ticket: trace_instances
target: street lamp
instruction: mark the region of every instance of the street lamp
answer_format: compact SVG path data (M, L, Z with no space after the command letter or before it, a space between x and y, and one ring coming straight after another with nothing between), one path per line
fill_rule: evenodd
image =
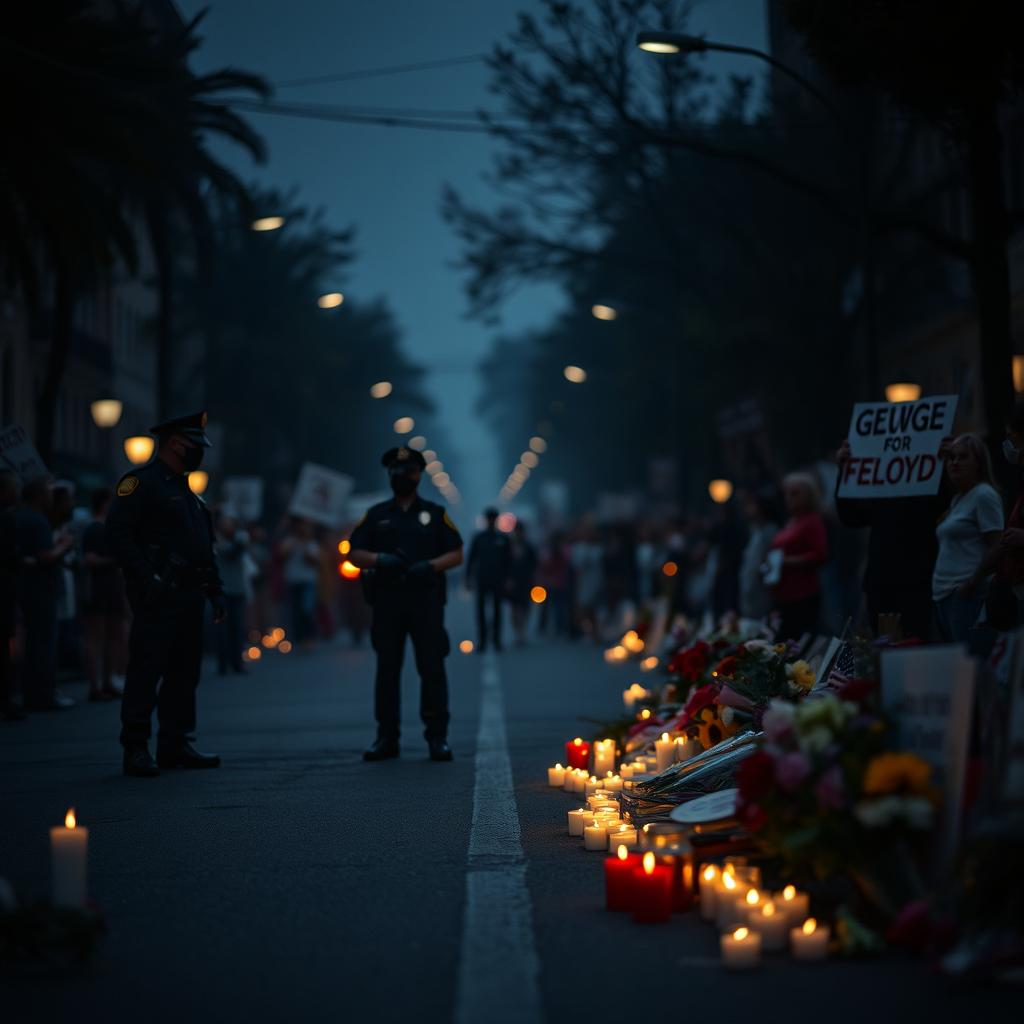
M333 309L341 306L344 301L344 295L339 292L326 293L318 297L317 304L321 309Z
M530 449L536 453L541 454L545 452L547 448L547 443L545 439L539 436L535 436L530 439L529 444Z
M530 469L533 469L537 467L539 463L539 456L535 453L531 451L524 451L520 457L520 463Z
M124 406L120 400L112 399L101 399L92 402L90 407L92 418L96 426L102 429L108 429L114 427L120 420Z
M917 401L920 398L922 389L919 384L907 382L896 382L886 386L885 390L886 400L892 403L900 403Z
M425 436L417 435L409 440L407 446L412 449L422 451L426 448L427 440Z
M279 215L272 215L258 218L252 221L250 225L251 230L258 232L268 232L278 230L285 224L286 218Z
M583 383L587 378L586 371L580 367L573 365L569 365L564 368L563 373L566 379L572 383Z
M372 385L369 391L370 395L375 399L382 399L391 394L393 387L389 381L381 381Z
M209 476L207 472L202 470L196 470L188 473L188 485L191 491L198 495L202 495L207 488L209 480Z
M612 306L604 304L594 304L591 308L591 312L594 318L604 321L612 321L616 319L618 315L617 309Z
M729 501L733 493L733 484L728 479L715 479L709 482L708 491L713 502L717 504L724 504Z
M154 437L145 435L140 435L127 438L123 444L125 455L131 463L137 465L147 462L152 456L155 445Z
M415 422L413 418L408 416L404 416L395 420L393 426L394 432L398 434L407 434L411 432L415 426Z

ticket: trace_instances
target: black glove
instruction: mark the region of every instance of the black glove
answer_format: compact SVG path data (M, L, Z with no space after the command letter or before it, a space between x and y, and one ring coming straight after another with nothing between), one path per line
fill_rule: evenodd
M410 578L422 580L433 577L435 573L435 569L430 561L425 560L414 563L408 568L408 574Z
M213 614L213 621L218 624L224 621L227 616L227 603L223 594L218 593L210 596L210 600Z
M405 561L397 555L390 553L382 553L378 554L375 568L381 572L387 574L396 574L406 567Z

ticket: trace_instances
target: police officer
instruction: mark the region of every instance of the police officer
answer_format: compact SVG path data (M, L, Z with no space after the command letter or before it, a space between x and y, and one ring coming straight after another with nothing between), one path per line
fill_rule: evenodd
M501 603L505 597L509 579L510 561L510 544L508 536L496 528L499 512L494 507L484 510L486 529L476 534L470 546L466 571L467 582L475 589L478 632L478 651L486 652L488 640L487 603L491 604L491 632L495 650L501 651Z
M444 660L450 649L444 625L445 572L462 563L462 537L442 507L419 496L416 490L426 463L420 452L404 447L389 449L380 460L387 469L394 499L373 506L351 535L350 560L364 571L365 591L373 610L371 637L377 656L375 691L376 741L364 754L364 760L376 761L399 756L400 714L400 678L407 636L411 638L421 685L420 712L431 760L450 761L453 755L447 743L448 691Z
M109 546L124 571L133 617L121 713L124 774L145 778L158 775L161 768L216 768L221 759L195 750L190 739L196 723L195 692L200 677L205 600L213 603L215 623L224 620L225 604L214 552L214 533L211 515L203 500L189 489L188 474L198 468L210 441L206 433L207 413L201 412L165 421L150 429L157 439L155 458L120 479L105 527ZM156 762L147 749L153 709L157 710L159 726Z

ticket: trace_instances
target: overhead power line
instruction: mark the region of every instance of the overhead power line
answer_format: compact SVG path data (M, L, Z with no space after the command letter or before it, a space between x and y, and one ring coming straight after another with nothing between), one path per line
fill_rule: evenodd
M389 66L286 80L274 83L274 88L287 88L356 80L419 71L429 70L481 62L487 58L488 54L473 54L463 56L399 65Z

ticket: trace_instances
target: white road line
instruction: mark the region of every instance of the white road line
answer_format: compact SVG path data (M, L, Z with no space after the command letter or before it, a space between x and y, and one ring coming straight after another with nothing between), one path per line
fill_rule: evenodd
M542 1024L543 1014L538 985L539 962L534 942L531 906L508 748L500 677L494 655L488 653L483 666L481 684L481 707L476 751L473 817L469 844L466 899L456 997L456 1024Z

